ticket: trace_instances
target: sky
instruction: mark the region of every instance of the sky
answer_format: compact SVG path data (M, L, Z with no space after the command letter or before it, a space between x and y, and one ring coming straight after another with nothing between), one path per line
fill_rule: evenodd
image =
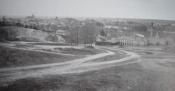
M36 16L49 16L74 17L103 17L122 18L136 18L155 19L175 20L175 0L0 0L0 15L17 16L28 16L33 14Z

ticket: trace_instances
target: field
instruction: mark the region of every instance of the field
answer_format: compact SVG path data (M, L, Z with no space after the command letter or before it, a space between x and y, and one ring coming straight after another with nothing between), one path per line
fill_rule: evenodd
M4 47L0 47L0 53L1 51L0 58L0 65L1 69L3 67L8 67L23 66L29 65L44 64L58 62L62 62L77 58L78 57L73 57L60 55L54 54L56 55L52 54L44 53L32 51L28 51L16 49L8 48Z
M175 56L172 52L164 49L165 50L152 50L148 48L143 49L142 48L138 49L129 49L127 50L133 51L140 54L141 56L141 61L136 63L127 64L121 63L120 65L95 71L91 71L83 73L64 74L60 75L46 75L39 77L30 77L16 80L12 82L5 83L1 85L0 90L5 91L174 91L175 89L174 87L175 83L175 70L174 72L175 67L174 64L175 64L174 60Z
M59 48L60 44L59 46L56 44L57 47L52 48L54 44L50 45L47 45L47 47L52 47L49 49L45 49L45 47L41 48L44 44L40 43L41 44L42 44L40 48L40 46L35 47L36 45L37 44L26 43L28 44L15 43L11 43L16 45L14 45L14 48L9 48L11 47L0 46L0 68L9 67L25 66L30 65L45 64L52 63L56 63L63 62L67 61L84 57L88 55L97 54L103 51L96 49L91 49L85 48L81 49L69 48Z
M141 75L137 75L142 73L142 70L139 69L141 68L138 64L134 64L132 65L121 67L115 67L108 69L98 71L94 72L89 72L82 74L63 75L47 76L39 78L30 78L18 80L6 87L9 87L3 90L9 90L23 91L21 90L30 91L50 91L48 90L57 91L116 91L118 90L125 91L131 87L127 86L130 85L132 86L134 82L134 78L135 79ZM132 76L128 78L127 75L131 75ZM134 90L137 91L139 90ZM124 76L125 74L125 78ZM25 81L25 85L24 83Z
M0 91L175 91L175 49L174 44L175 40L174 35L174 21L170 22L171 21L135 20L125 19L121 21L116 19L91 19L93 20L85 19L81 20L70 18L47 19L34 17L30 19L26 17L25 19L19 18L19 23L15 23L13 19L7 18L7 21L0 21L1 25L0 26ZM134 40L137 45L129 44ZM153 36L149 31L153 29ZM141 45L144 40L145 45Z

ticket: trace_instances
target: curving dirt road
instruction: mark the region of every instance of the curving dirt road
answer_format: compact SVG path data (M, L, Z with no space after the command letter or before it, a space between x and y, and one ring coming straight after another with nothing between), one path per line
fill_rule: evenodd
M30 66L23 67L11 68L0 69L0 82L7 81L12 81L18 79L29 77L37 77L46 75L61 74L79 73L84 72L96 70L100 70L101 69L110 67L118 65L116 64L122 62L126 61L137 58L136 59L138 60L133 62L141 61L139 60L140 56L137 54L132 52L126 51L119 49L109 48L105 48L106 53L95 54L97 55L90 56L83 58L70 61L59 63L46 64ZM100 62L86 62L89 61L103 57L111 55L114 55L115 57L115 52L111 51L114 50L120 51L120 53L125 53L127 56L124 58L117 60L108 61Z

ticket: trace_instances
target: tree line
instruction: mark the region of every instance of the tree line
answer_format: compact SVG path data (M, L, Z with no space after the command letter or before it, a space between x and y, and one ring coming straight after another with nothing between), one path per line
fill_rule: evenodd
M66 18L62 20L64 24L60 26L59 26L55 23L56 24L52 24L48 23L44 25L40 24L41 23L38 19L33 16L34 17L30 17L30 20L24 23L21 21L25 21L24 20L16 19L11 19L4 17L3 16L0 22L0 26L14 26L33 29L44 31L50 33L55 34L56 37L56 31L59 30L68 31L68 33L64 35L60 35L67 41L65 42L72 44L70 45L74 45L85 44L91 46L95 43L97 35L102 29L103 28L103 24L94 20L90 19L85 20L81 21L76 19L70 18ZM56 20L59 22L60 22L59 20L55 19Z

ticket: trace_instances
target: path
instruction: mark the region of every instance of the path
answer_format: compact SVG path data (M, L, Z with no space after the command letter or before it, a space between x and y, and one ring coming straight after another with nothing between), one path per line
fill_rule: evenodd
M85 72L94 70L98 70L109 67L117 65L115 64L117 63L129 60L136 58L138 59L140 56L135 53L118 49L108 48L104 49L108 52L104 53L102 53L91 56L90 56L83 58L70 61L59 63L46 64L30 66L23 67L11 68L0 69L0 75L1 73L0 80L0 81L4 81L20 79L28 77L37 77L45 75L65 74L76 73ZM89 61L103 57L111 55L115 55L115 53L109 50L115 50L120 51L126 53L127 57L117 60L108 61L100 62L86 62Z

